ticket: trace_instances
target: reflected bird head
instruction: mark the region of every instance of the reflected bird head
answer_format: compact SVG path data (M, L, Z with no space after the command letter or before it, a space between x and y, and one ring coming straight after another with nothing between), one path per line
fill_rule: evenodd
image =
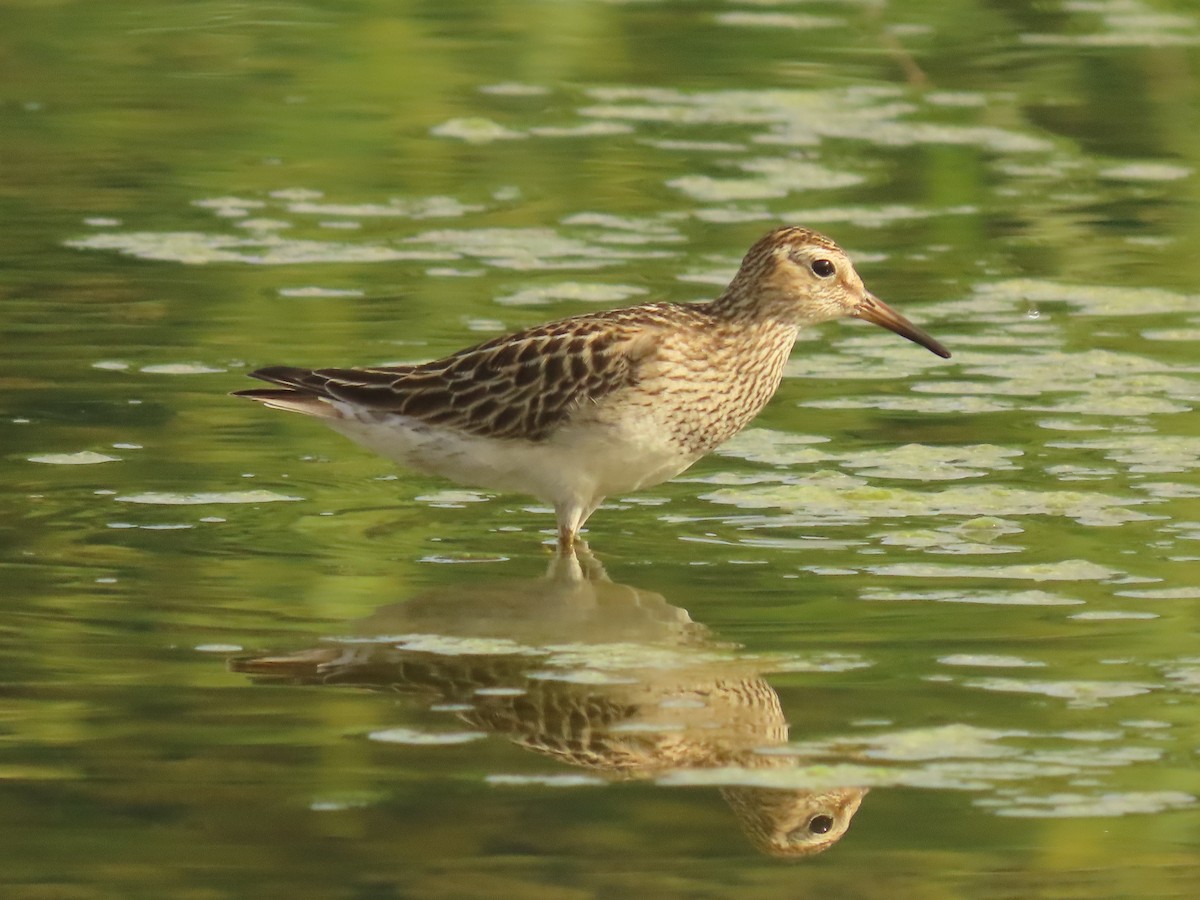
M866 788L846 787L817 791L753 787L725 787L721 792L750 839L763 853L780 858L802 858L822 853L838 842L845 834L866 793Z

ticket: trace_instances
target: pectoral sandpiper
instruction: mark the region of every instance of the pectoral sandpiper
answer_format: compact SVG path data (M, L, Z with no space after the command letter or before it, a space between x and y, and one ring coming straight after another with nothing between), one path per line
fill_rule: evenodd
M693 304L655 303L567 318L494 339L428 363L377 367L307 369L274 365L249 374L280 387L236 392L267 406L318 417L335 430L406 467L484 489L525 493L553 505L557 518L559 551L570 554L582 526L606 496L629 493L670 479L741 430L755 417L775 392L799 329L837 318L856 317L883 326L947 359L951 355L942 345L870 293L844 252L826 236L798 226L772 230L749 250L730 285L715 300Z

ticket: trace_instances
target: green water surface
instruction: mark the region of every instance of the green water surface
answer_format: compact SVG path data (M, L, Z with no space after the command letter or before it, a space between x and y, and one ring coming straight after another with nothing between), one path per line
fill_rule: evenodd
M0 896L18 898L1191 897L1200 878L1200 207L1200 14L1189 0L576 2L43 2L0 2ZM496 496L399 471L313 422L228 398L262 364L343 365L422 360L546 319L622 304L715 296L755 238L781 222L815 226L846 246L870 287L952 349L949 362L859 321L803 333L776 398L752 428L672 483L607 503L590 522L587 572L548 571L553 515L525 497Z

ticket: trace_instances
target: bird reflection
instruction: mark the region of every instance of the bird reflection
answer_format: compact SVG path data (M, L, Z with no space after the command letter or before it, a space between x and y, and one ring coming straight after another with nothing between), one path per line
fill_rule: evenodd
M471 727L502 735L524 748L610 777L650 779L687 770L738 767L744 770L780 769L797 766L794 756L757 752L788 743L788 728L777 694L760 674L761 666L714 639L708 629L655 593L612 582L598 562L587 551L554 559L545 577L437 592L381 608L354 626L352 634L300 652L235 659L231 667L265 682L356 686L423 694L449 708ZM754 846L771 856L798 858L822 852L842 838L867 790L850 786L819 791L728 785L720 791Z

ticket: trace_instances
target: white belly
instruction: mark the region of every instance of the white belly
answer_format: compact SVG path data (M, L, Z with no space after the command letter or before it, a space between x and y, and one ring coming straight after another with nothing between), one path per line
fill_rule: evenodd
M597 422L565 427L544 441L484 438L425 423L405 416L368 419L348 418L325 420L331 427L365 447L404 466L417 471L442 476L460 484L492 490L528 494L556 506L573 503L588 507L606 496L627 493L666 481L691 465L697 457L681 453L679 448L661 437L662 429L649 422L626 420L619 426ZM354 415L353 411L343 408L343 414Z

